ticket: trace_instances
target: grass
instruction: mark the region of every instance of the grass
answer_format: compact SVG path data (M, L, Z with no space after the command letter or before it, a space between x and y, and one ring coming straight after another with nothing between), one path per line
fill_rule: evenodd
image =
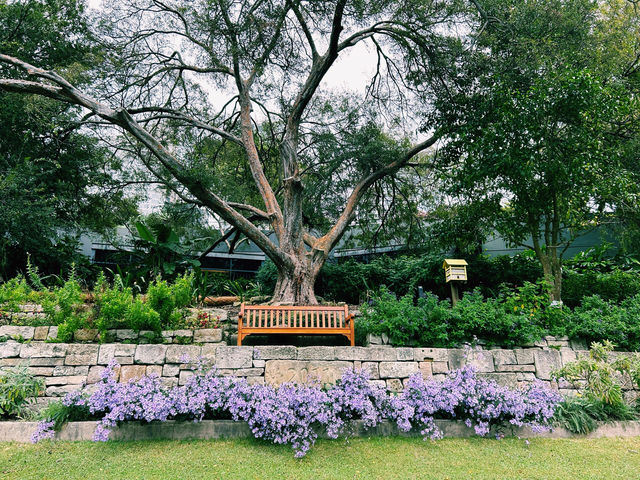
M305 458L297 461L288 447L270 445L254 440L168 441L91 443L87 442L47 442L36 445L0 443L0 478L4 480L101 479L144 480L236 479L498 479L640 479L640 438L620 439L532 439L528 445L525 440L507 439L499 441L488 439L446 439L434 442L413 438L359 438L348 440L320 440Z

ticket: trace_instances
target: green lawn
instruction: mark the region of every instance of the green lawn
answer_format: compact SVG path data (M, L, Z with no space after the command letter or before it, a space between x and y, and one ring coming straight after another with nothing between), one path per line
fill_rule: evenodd
M4 480L51 479L109 480L160 479L215 479L219 478L258 479L412 479L416 478L441 479L632 479L640 479L640 438L625 439L563 440L535 439L528 446L524 440L508 439L499 441L487 439L446 439L438 442L424 441L418 438L359 438L350 440L320 441L304 459L296 460L291 449L250 440L119 442L100 443L78 442L43 443L38 445L0 444L0 478Z

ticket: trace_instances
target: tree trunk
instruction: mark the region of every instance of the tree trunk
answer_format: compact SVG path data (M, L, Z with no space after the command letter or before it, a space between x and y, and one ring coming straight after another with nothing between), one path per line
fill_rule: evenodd
M314 286L319 268L313 268L305 262L299 262L298 267L291 271L282 269L278 269L278 277L271 303L275 305L282 304L307 305L315 305L318 303L314 293Z

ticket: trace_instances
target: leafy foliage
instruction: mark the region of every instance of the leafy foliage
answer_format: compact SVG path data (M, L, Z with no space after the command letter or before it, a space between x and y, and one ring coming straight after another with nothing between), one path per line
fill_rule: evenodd
M44 382L41 378L37 378L29 373L26 367L14 367L3 369L0 373L0 418L6 418L17 417L24 413L30 399L39 395L44 389Z

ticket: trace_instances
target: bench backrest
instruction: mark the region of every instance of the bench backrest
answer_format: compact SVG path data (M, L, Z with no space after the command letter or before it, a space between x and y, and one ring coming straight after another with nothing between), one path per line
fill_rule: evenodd
M311 328L315 329L322 328L347 328L348 306L284 306L250 305L242 304L240 313L245 327L252 328Z

